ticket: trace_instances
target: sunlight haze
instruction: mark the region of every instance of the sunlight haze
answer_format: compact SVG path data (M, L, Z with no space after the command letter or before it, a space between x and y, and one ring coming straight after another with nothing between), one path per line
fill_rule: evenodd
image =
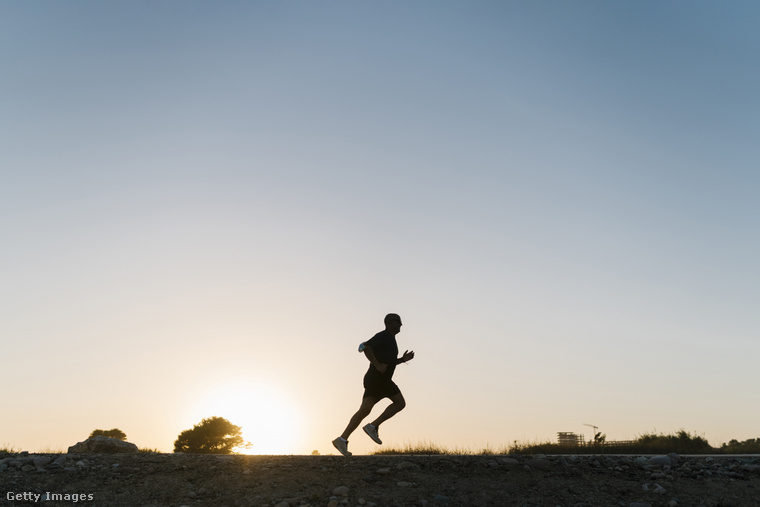
M760 101L760 4L753 2L661 1L211 2L172 1L3 2L0 6L0 52L4 68L0 88L0 254L4 392L0 444L21 450L66 449L98 429L120 428L136 446L171 452L178 434L210 416L224 417L240 427L256 454L326 454L360 403L367 360L356 348L383 328L383 315L395 311L404 319L398 346L417 355L394 373L408 406L381 429L386 446L422 442L462 448L502 447L517 442L556 441L558 431L592 435L592 423L611 440L629 440L645 432L693 431L713 444L760 437L757 396L760 316ZM379 449L359 430L349 440L355 455Z

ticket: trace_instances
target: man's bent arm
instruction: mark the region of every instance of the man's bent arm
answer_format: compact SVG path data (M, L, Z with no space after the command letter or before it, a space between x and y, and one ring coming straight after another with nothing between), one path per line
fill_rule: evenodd
M414 358L414 351L409 352L407 349L401 358L397 358L396 362L397 366L399 364L405 363Z
M363 351L365 355L370 362L376 369L382 373L384 373L387 367L385 364L379 362L374 354L373 349L369 346L365 346L364 351Z

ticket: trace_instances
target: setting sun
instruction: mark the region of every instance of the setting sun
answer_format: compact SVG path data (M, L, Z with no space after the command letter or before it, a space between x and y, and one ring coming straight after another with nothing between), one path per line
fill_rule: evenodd
M202 393L192 413L195 424L203 418L219 416L242 428L242 437L253 445L249 448L236 449L236 452L244 454L296 454L301 433L300 428L300 417L297 410L290 400L279 391L271 386L251 381L237 381L213 387Z

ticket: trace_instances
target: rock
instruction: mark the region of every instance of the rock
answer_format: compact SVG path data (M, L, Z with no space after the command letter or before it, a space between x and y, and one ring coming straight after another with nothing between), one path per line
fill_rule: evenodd
M628 507L652 507L651 504L643 502L631 502Z
M399 487L411 487L412 485L412 483L405 481L401 481L397 483L398 488Z
M68 448L68 453L86 453L109 454L121 453L128 454L138 454L138 448L135 444L117 439L103 436L95 436Z
M349 494L350 489L346 486L339 486L335 488L334 488L332 492L333 495L347 497Z
M649 459L649 464L657 466L672 466L672 458L669 456L654 456Z
M552 465L550 461L542 458L535 458L534 459L530 459L525 462L528 467L546 471L550 470Z
M52 462L51 458L47 456L38 456L33 459L33 465L39 469L43 468Z
M517 468L520 464L518 460L511 458L500 458L498 461L499 463L509 469Z
M420 469L420 466L414 463L406 461L399 463L396 468L401 469L412 469L416 470Z
M665 494L666 492L665 488L664 488L658 484L655 484L655 488L653 492L656 494Z

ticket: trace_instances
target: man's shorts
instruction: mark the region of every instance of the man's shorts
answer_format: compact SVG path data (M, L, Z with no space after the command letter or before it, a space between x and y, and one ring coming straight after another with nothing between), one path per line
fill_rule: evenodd
M365 390L363 398L371 397L376 399L389 398L393 397L401 392L397 385L391 380L368 375L364 377L364 383Z

